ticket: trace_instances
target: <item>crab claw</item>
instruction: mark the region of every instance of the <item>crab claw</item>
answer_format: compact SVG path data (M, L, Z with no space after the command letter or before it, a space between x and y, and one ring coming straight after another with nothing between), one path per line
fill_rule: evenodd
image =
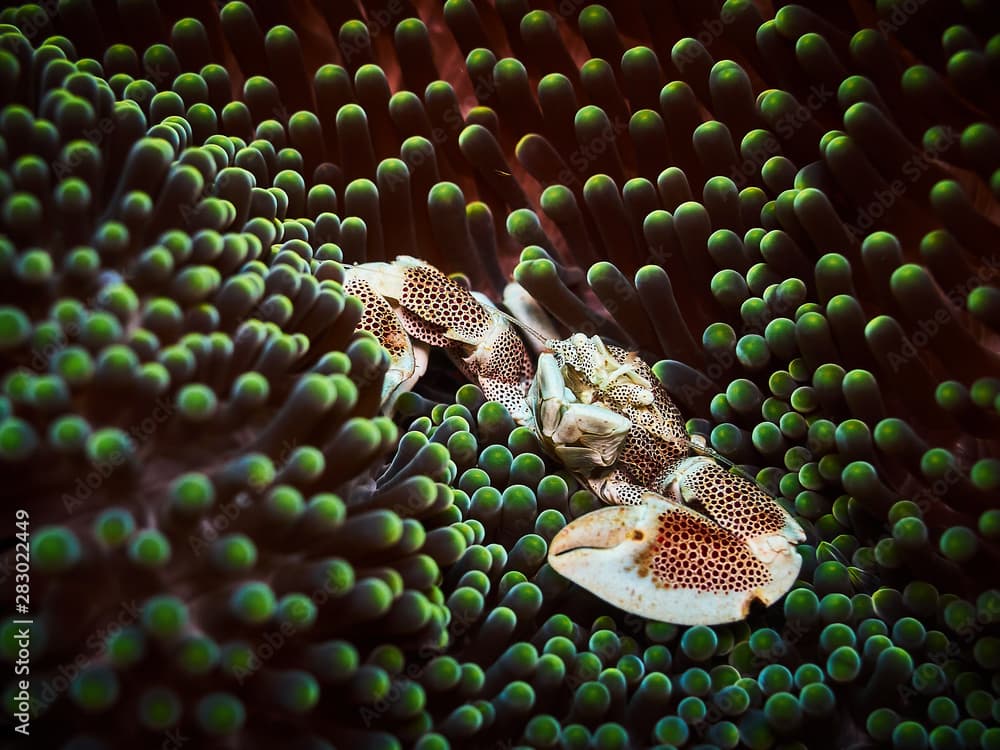
M753 554L745 541L693 511L650 492L637 505L604 507L581 517L562 529L552 540L548 555L549 564L560 574L599 597L625 611L651 619L682 625L712 625L743 620L755 598L768 605L782 596L796 579L802 560L791 544L767 563Z
M673 499L686 505L692 505L719 525L731 531L746 542L757 557L767 562L789 545L805 541L805 532L791 514L753 482L744 477L732 473L707 457L698 455L684 459L674 467L671 480L666 489Z
M370 330L385 344L402 352L397 356L390 353L399 364L384 394L387 399L410 386L425 368L426 360L413 361L424 352L417 346L409 356L399 339L408 337L427 345L444 349L466 375L479 384L487 398L501 402L517 422L524 424L530 416L524 398L534 368L522 341L504 316L493 307L428 263L410 256L398 256L392 263L368 263L350 268L347 276L352 282L351 292L366 295L366 317L360 327ZM386 311L390 311L397 321L393 326ZM385 299L372 301L374 295Z
M357 297L364 307L357 329L370 332L386 350L389 356L390 366L384 377L381 398L384 413L390 414L399 395L411 389L427 369L428 351L426 346L419 343L415 346L392 307L377 287L370 282L382 279L363 267L348 268L344 284L345 292Z

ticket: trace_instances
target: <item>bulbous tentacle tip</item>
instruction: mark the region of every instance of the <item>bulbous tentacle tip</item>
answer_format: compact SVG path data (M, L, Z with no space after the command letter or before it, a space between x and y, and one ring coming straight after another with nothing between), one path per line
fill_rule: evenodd
M679 625L715 625L745 619L754 600L770 605L787 592L798 575L802 561L796 549L788 542L779 549L769 549L766 562L735 534L715 524L699 514L651 492L638 505L605 507L578 519L559 531L550 543L548 562L558 573L611 604L633 614Z

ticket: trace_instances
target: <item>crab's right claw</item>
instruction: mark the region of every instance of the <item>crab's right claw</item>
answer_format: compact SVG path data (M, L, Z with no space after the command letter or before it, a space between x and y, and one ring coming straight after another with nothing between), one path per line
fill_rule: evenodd
M555 571L606 601L626 611L650 619L682 625L712 625L743 620L755 598L768 605L780 598L796 580L802 560L792 545L766 563L754 556L744 541L695 512L650 492L639 505L611 506L596 510L570 523L553 538L547 559Z

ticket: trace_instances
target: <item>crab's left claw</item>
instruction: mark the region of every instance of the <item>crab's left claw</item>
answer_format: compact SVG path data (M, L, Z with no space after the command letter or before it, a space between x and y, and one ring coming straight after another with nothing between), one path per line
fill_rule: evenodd
M522 340L502 314L436 268L420 259L400 255L392 263L367 263L348 269L349 292L365 297L366 313L360 327L373 332L390 351L391 360L399 366L390 370L393 380L384 393L387 400L412 385L426 364L423 348L417 345L410 354L401 340L407 336L418 342L445 350L468 377L478 383L487 399L500 401L518 423L525 423L529 416L524 397L534 368Z
M712 625L743 620L755 598L768 606L789 590L799 571L802 560L792 545L766 563L754 555L742 539L692 510L650 492L636 505L603 507L572 522L552 539L547 560L557 572L608 602L628 612L655 620L682 625Z

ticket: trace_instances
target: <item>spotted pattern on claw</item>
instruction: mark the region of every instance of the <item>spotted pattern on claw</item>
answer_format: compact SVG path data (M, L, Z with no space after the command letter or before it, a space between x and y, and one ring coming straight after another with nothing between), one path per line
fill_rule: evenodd
M447 338L440 328L430 324L405 308L400 307L398 311L399 316L403 326L409 334L421 342L447 350L452 350L456 348L455 342Z
M714 525L690 510L679 507L659 513L656 544L650 547L651 552L648 567L653 573L658 585L668 588L688 588L711 593L752 591L765 586L773 579L766 566L752 555L743 541L730 531Z
M490 357L481 363L473 365L472 374L480 378L501 379L512 382L516 382L526 363L523 353L523 345L516 332L509 327L505 327L497 336L491 347Z
M407 333L391 306L384 297L374 290L368 282L356 276L348 276L344 284L345 293L355 296L363 303L364 309L357 328L368 331L376 337L394 360L400 359L408 353L410 345Z
M510 326L505 326L497 335L495 341L491 344L490 357L479 361L474 360L466 365L471 379L482 381L484 388L484 393L488 398L499 401L505 405L511 413L520 408L526 393L526 382L532 375L532 366L520 337Z
M425 264L407 266L404 270L404 282L399 302L403 307L442 330L448 332L450 338L461 340L469 344L474 344L489 332L493 324L493 318L473 296L469 291L434 267Z
M649 491L645 486L637 482L635 477L627 473L620 468L616 469L605 477L603 487L613 488L614 498L605 497L605 492L597 492L602 499L623 505L634 505L640 503ZM618 466L621 467L623 462L620 456Z
M481 303L469 290L426 262L402 255L392 264L365 264L353 268L354 276L375 279L382 293L398 303L389 309L407 335L418 341L444 350L469 379L478 382L486 398L501 402L516 420L526 416L525 395L533 373L532 363L523 342L503 316ZM385 310L379 309L363 320L358 327L370 331L380 338L390 327L383 319ZM372 285L357 286L363 301L369 306L369 293L375 291ZM406 359L405 352L392 344L390 355L397 361ZM385 299L373 306L384 307Z
M684 499L696 498L698 503L713 520L745 539L780 533L786 528L787 518L775 501L764 493L754 484L707 459L699 457L680 462L679 466L671 467L670 473L678 475Z

